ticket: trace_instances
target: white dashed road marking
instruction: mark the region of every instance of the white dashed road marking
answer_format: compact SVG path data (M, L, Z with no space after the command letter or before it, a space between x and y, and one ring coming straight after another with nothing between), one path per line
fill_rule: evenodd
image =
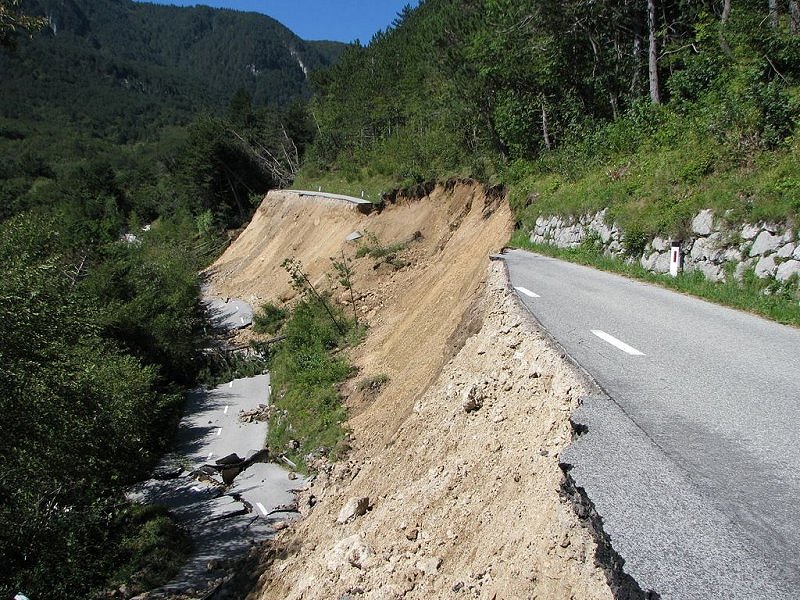
M628 354L635 356L645 356L645 354L605 332L601 330L591 330L592 333L598 337Z
M268 512L262 503L258 502L257 505L263 516L267 516Z
M532 298L539 298L541 297L537 294L531 291L526 288L518 286L515 286L515 289L519 292L523 294Z
M224 414L227 414L229 409L229 407L227 404L224 409Z
M220 436L222 431L222 430L221 426L219 429L218 427L217 434L215 435Z

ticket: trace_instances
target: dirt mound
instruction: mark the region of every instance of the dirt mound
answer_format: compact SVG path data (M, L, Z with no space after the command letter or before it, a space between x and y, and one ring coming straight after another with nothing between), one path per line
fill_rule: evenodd
M461 185L449 190L439 187L421 201L401 201L378 214L365 216L346 208L274 193L265 200L253 223L209 272L215 293L264 302L291 298L290 281L279 265L286 256L299 257L315 282L323 283L333 255L355 256L357 246L344 241L352 231L371 232L383 247L407 241L394 267L378 258L354 258L358 310L371 326L366 340L351 355L361 374L343 391L350 407L354 449L346 463L323 467L306 499L307 519L272 545L267 568L250 598L434 598L445 597L516 598L611 598L603 573L595 565L596 546L560 493L563 477L556 457L571 437L569 416L583 390L578 377L536 331L508 289L501 264L487 270L487 256L505 242L513 224L505 202L488 202L481 186ZM345 505L365 508L341 517ZM382 382L378 387L357 384L369 378Z

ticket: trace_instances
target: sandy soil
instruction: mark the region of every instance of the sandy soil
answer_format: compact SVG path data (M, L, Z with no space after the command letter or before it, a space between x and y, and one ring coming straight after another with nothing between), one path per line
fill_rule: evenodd
M571 438L569 416L584 391L579 377L536 329L507 286L501 262L489 264L487 255L503 246L513 224L507 203L487 200L480 186L461 184L449 189L440 187L423 200L400 202L377 215L365 216L341 206L274 193L267 198L252 223L209 272L213 292L259 301L287 301L293 295L280 263L287 255L300 258L314 281L323 286L332 256L355 254L355 245L343 241L353 230L370 230L384 243L409 240L418 231L423 235L401 254L408 265L398 271L367 258L356 259L357 312L370 324L367 340L350 354L361 374L342 391L350 409L353 450L345 463L322 466L316 483L304 498L306 518L269 547L267 569L249 598L612 598L605 576L595 564L596 544L560 492L563 479L557 456ZM369 511L343 524L336 523L341 509L352 498L368 498ZM356 391L357 379L385 373L390 381L376 396Z

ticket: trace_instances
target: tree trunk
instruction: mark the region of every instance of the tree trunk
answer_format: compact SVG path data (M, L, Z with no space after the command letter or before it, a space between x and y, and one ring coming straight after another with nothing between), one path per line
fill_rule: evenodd
M642 43L642 38L637 34L634 39L633 46L634 69L631 78L630 92L636 96L640 85L640 76L642 65L641 66Z
M658 51L656 13L655 0L648 0L648 6L647 10L648 14L649 48L649 60L648 64L649 72L649 80L650 96L653 103L657 104L661 103L660 91L658 73Z
M720 45L724 53L730 58L732 58L732 51L725 37L725 29L730 17L731 9L731 0L724 0L722 13L721 16L721 24L719 36L720 36Z
M546 147L549 151L552 147L552 145L549 133L548 120L546 110L546 106L544 102L542 102L542 108L541 106L542 114L542 123L543 139Z
M779 16L778 9L777 0L768 0L770 25L773 29L777 29L779 24Z
M614 121L618 120L618 99L616 95L610 92L609 93L609 100L612 110L613 119Z
M790 0L789 4L790 20L790 31L792 35L796 35L800 34L800 2L797 0Z

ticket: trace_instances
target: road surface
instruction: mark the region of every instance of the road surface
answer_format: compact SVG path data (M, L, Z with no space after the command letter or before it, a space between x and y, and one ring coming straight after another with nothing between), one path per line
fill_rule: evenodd
M585 401L572 419L588 428L562 456L577 485L584 488L601 516L614 548L626 561L625 569L643 589L656 591L663 599L756 599L800 598L800 435L800 330L612 274L515 249L504 255L513 287L538 321L603 390Z
M199 480L192 472L232 453L246 459L265 447L267 422L242 423L239 418L239 410L249 410L268 403L270 391L269 374L255 377L235 380L208 391L197 391L188 396L184 419L180 422L175 451L168 458L168 463L181 465L183 470L179 477L165 480L154 479L143 483L129 493L130 498L139 502L164 504L172 510L180 522L190 529L195 547L193 557L174 581L156 594L174 593L191 588L201 590L221 574L208 569L208 565L241 557L254 543L272 537L275 522L292 518L293 514L271 511L294 502L292 490L306 486L304 479L290 480L287 471L272 463L254 463L238 475L227 489Z
M206 307L209 320L215 328L229 331L233 331L247 327L251 325L253 320L253 310L251 305L244 301L239 299L224 299L212 297L205 297L204 300Z

